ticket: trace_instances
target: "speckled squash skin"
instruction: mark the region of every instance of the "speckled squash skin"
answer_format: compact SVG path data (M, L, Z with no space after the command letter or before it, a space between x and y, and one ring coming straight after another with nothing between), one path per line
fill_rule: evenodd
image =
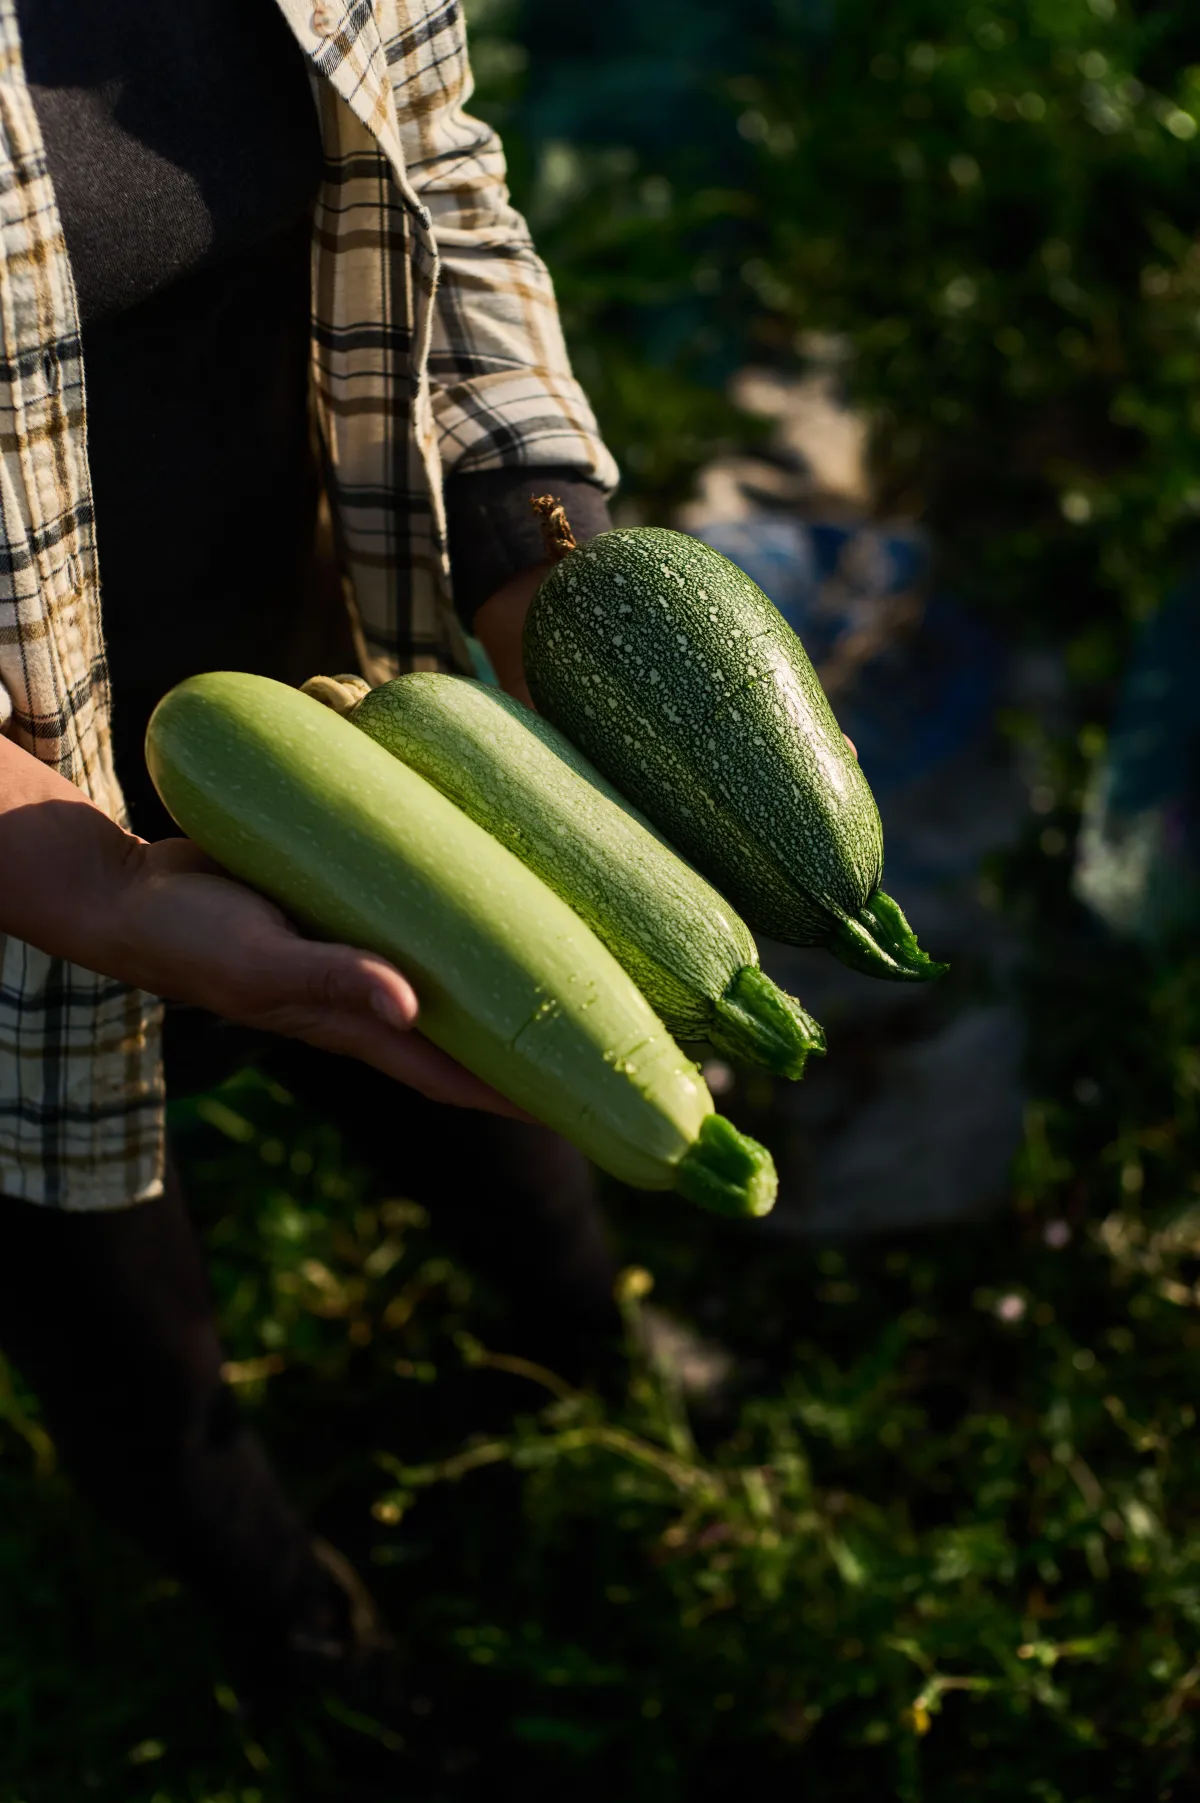
M666 528L615 529L569 553L548 575L529 610L524 639L525 667L534 703L729 897L753 929L795 944L825 944L865 909L883 877L883 841L878 809L801 643L762 591L731 562L698 540Z

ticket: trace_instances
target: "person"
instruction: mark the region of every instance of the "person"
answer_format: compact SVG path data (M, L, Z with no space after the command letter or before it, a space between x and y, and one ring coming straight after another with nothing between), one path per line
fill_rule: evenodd
M507 195L501 146L463 107L472 90L460 11L424 0L187 0L149 15L139 0L18 0L0 11L0 333L0 1129L0 1344L29 1381L84 1495L208 1600L253 1682L289 1684L314 1660L325 1670L359 1658L377 1630L352 1571L306 1529L230 1397L199 1249L165 1131L164 1102L261 1054L295 1094L345 1122L391 1184L430 1204L441 1233L507 1289L518 1349L578 1371L615 1324L611 1259L585 1162L413 1032L419 1005L402 972L357 948L308 941L268 902L225 877L171 827L144 770L142 736L155 701L190 672L230 666L294 682L319 669L357 669L375 682L408 668L470 669L467 630L478 636L506 688L523 695L519 635L543 556L529 494L554 489L582 537L603 529L617 472L568 363L548 275Z

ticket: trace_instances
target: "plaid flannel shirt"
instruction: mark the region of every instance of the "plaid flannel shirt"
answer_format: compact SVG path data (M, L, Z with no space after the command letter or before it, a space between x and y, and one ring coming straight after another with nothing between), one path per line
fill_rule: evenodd
M327 482L348 595L369 675L379 681L406 668L469 667L451 602L441 490L446 473L511 465L566 465L609 488L617 475L566 356L549 278L507 196L502 150L493 132L462 110L472 86L459 0L277 0L310 62L325 151L325 173L313 223L311 388L327 461ZM77 785L116 820L124 809L112 762L100 587L87 456L84 374L73 281L33 106L25 83L14 0L0 0L0 729ZM0 939L0 1192L68 1210L116 1207L152 1197L161 1190L164 1134L159 1002L17 941Z

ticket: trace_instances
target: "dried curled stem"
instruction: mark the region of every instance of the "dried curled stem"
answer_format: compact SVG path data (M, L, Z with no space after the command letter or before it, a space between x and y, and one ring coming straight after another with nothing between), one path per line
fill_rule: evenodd
M549 494L531 498L531 505L541 518L543 538L547 554L551 561L558 562L578 547L561 501Z
M336 677L317 675L307 680L301 687L301 692L329 707L336 713L343 716L349 714L370 691L371 685L358 675L349 674Z

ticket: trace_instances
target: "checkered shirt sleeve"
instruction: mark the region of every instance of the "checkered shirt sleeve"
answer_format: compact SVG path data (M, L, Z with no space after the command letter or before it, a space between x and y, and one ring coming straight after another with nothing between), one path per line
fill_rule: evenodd
M325 151L325 176L314 219L312 270L312 384L346 593L367 673L377 681L404 669L471 667L451 600L442 489L445 472L513 465L566 465L610 488L617 474L567 360L548 276L506 194L502 153L493 133L463 111L472 90L461 10L450 0L277 0L310 62ZM67 777L117 821L124 809L112 762L78 315L66 246L22 64L15 0L0 0L0 730ZM160 1192L164 1130L159 1001L12 939L0 941L0 1191L63 1209L119 1208Z

